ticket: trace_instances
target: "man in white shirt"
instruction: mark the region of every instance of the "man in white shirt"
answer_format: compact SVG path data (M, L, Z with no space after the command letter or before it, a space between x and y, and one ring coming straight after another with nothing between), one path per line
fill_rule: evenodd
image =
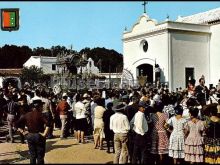
M148 156L147 149L147 144L148 140L147 136L148 128L148 123L144 113L147 106L146 102L142 101L140 101L139 104L139 109L134 116L130 123L131 127L133 127L133 131L135 132L134 139L134 146L132 158L132 164L136 164L138 163L138 159L141 159L139 160L141 164L147 164L147 154Z
M34 100L41 100L41 96L40 91L39 89L36 89L34 93L34 97L32 98L31 99L29 103L31 104L33 101Z
M128 162L128 148L127 144L128 140L128 133L130 129L129 121L128 120L127 116L122 113L124 110L126 106L126 105L120 102L119 102L112 108L116 113L110 117L110 129L113 130L114 134L114 143L115 149L114 164L124 164Z
M85 106L82 101L83 98L79 95L77 95L76 98L76 102L74 106L74 108L76 116L76 129L75 127L77 134L77 142L85 143L85 137L84 135L88 127L87 127L88 125L85 113L86 113L86 109Z

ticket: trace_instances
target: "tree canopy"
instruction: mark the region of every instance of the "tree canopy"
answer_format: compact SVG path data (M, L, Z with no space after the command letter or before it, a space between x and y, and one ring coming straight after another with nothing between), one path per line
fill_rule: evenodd
M69 49L68 49L64 46L56 45L58 46L52 46L49 50L48 48L40 47L34 48L32 49L27 46L24 46L8 45L7 44L2 47L0 47L0 68L23 68L23 64L32 56L48 56L55 57L60 54L64 53L68 54L73 53L78 53L77 51ZM121 72L123 67L123 58L122 54L119 53L112 49L111 50L104 48L99 48L99 47L91 49L87 47L86 47L79 52L79 54L86 53L88 58L91 57L94 61L95 65L100 69L102 73L105 72L105 73L112 72Z

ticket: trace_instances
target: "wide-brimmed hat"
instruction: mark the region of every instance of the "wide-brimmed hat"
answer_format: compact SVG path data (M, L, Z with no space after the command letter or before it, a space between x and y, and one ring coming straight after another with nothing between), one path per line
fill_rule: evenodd
M86 93L84 93L83 98L87 98L91 96L90 95Z
M114 106L113 105L112 110L117 111L121 111L125 109L126 105L124 103L120 102L118 103Z
M139 107L147 108L148 107L146 102L144 101L140 101L138 104Z
M32 105L35 106L42 105L46 103L44 102L40 99L35 99L37 100L33 100Z

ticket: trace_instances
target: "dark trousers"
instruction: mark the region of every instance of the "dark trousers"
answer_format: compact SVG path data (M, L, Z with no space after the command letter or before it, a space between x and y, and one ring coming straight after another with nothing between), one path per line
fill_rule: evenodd
M135 132L133 131L129 131L128 136L128 147L129 157L129 161L132 162L133 151L134 145L134 140Z
M54 120L55 128L61 128L61 124L62 126L59 113L55 113L55 119Z
M28 135L26 135L26 137L28 144L30 155L30 164L36 164L36 160L37 162L37 164L44 164L45 151L46 145L46 138L41 135L38 133L28 133Z
M148 150L147 142L147 138L146 134L144 135L143 136L135 133L134 141L134 145L132 159L132 164L137 164L139 162L141 164L147 164Z
M51 112L44 112L43 115L48 121L50 126L49 129L48 135L46 135L50 138L53 137L53 126L54 128L53 124L54 124Z
M67 114L66 126L64 132L64 137L67 137L74 133L73 124L74 120L73 113L72 111L68 111Z

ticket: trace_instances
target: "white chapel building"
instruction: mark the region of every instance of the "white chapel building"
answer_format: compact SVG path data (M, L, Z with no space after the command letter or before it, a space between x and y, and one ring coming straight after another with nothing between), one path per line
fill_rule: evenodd
M175 21L166 20L160 24L156 20L152 19L145 13L141 15L136 24L134 24L130 31L124 31L122 40L123 44L124 70L125 69L132 73L135 80L139 75L147 76L147 80L152 83L155 82L155 64L159 65L161 72L160 77L160 81L168 84L170 91L180 87L185 88L189 78L194 78L197 86L199 78L203 75L205 76L206 85L213 84L213 86L217 85L220 78L220 7L206 12L184 17L180 17Z

